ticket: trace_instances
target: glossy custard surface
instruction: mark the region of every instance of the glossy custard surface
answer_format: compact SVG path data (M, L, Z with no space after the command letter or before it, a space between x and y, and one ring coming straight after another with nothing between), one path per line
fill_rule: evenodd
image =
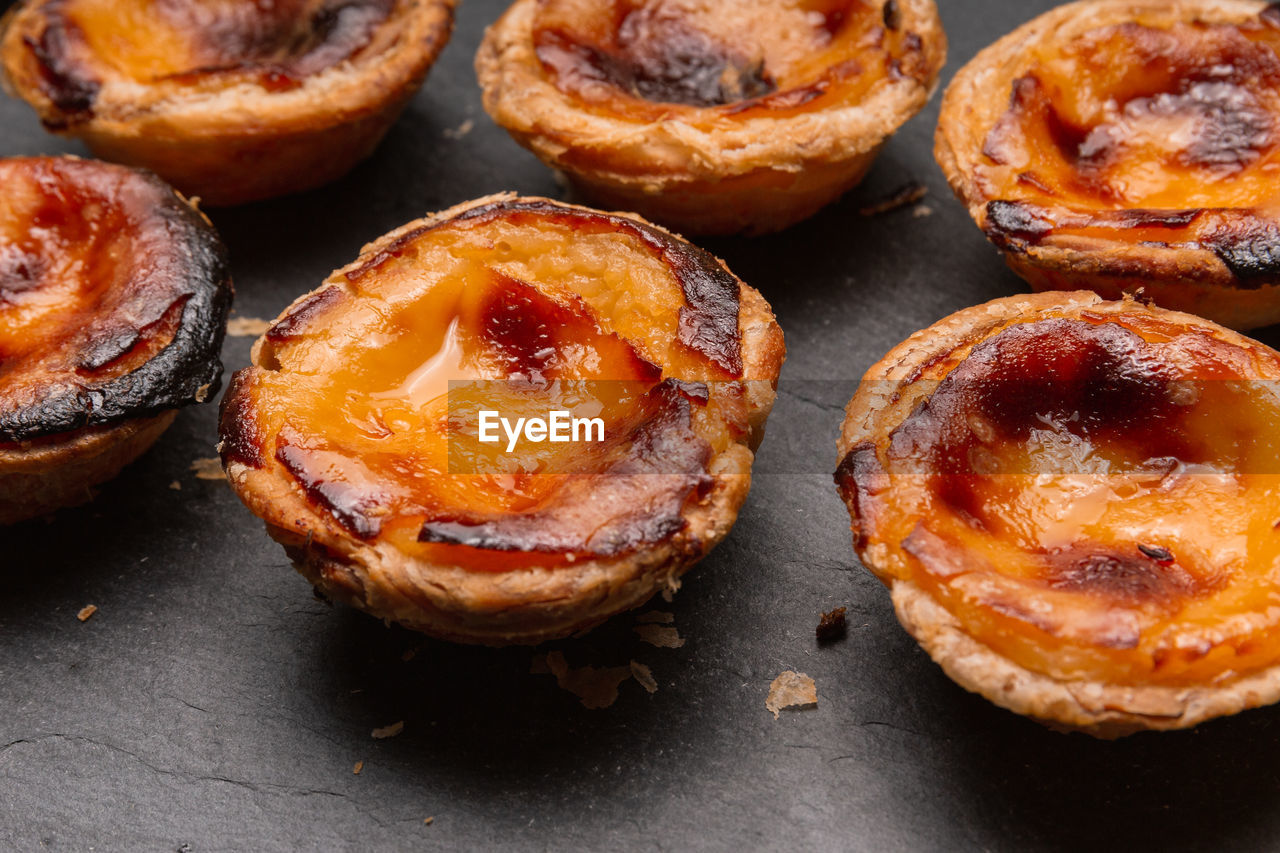
M933 386L879 450L868 442L852 449L836 475L844 496L855 504L867 525L862 532L898 548L901 576L926 590L956 617L967 634L1029 670L1065 679L1095 679L1118 684L1202 684L1271 666L1280 659L1280 358L1262 347L1248 351L1198 330L1144 315L1118 319L1085 313L1078 318L1056 317L1008 326L971 349L941 355L918 380Z
M297 485L342 534L431 561L493 571L622 554L679 532L683 507L711 485L707 462L749 431L742 393L737 282L697 249L628 221L542 203L503 202L467 211L460 218L407 232L289 311L268 333L253 370L224 412L224 457L259 468L272 467ZM476 438L482 408L513 419L558 409L604 420L604 442L572 443L483 443Z
M612 0L602 3L585 0L542 0L535 17L533 37L537 57L558 88L579 100L585 108L644 121L676 117L699 124L763 115L780 116L858 102L879 80L906 75L925 81L930 75L919 35L904 30L895 0L764 0Z
M1280 16L1273 8L1239 24L1133 20L1095 28L1065 42L1049 38L1029 52L1011 86L1009 107L985 136L974 181L987 200L987 231L998 242L1017 245L1058 237L1094 237L1138 243L1199 244L1214 251L1244 279L1269 264L1271 250L1260 244L1277 242L1276 206L1271 200L1280 167Z

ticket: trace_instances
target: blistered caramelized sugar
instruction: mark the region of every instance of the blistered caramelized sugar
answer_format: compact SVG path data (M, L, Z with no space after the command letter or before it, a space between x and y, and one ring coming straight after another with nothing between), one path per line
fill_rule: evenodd
M177 406L201 385L214 383L221 324L230 296L222 250L207 224L159 180L122 167L65 158L18 158L0 161L0 312L0 441L23 440Z
M455 219L406 231L383 249L332 278L327 288L300 302L268 331L255 360L264 367L243 379L224 410L224 458L257 468L277 466L346 534L368 543L386 543L414 558L484 570L564 564L579 557L614 556L663 539L683 528L682 509L709 485L707 462L748 431L741 384L737 281L701 252L639 223L540 202L506 201L470 209ZM604 443L522 444L518 451L474 440L481 408L512 418L560 409L603 419Z
M724 119L731 116L782 115L858 101L879 79L906 75L925 81L930 77L919 35L903 31L894 0L882 5L865 0L787 0L716 2L705 0L613 0L605 4L585 0L547 0L539 6L534 25L534 44L538 58L559 89L581 100L586 107L645 120L672 115L690 121L698 109L713 108L702 120Z
M368 45L376 28L391 15L395 0L277 0L271 3L248 3L231 0L167 0L158 4L136 0L66 0L45 5L43 29L38 37L28 37L28 45L40 63L46 96L67 113L90 111L104 75L145 84L169 81L197 83L209 75L241 75L271 86L286 87L348 59Z
M1238 24L1197 21L1151 23L1143 18L1093 29L1067 42L1047 40L1029 53L1023 71L1013 80L1009 106L985 137L974 180L988 200L986 230L1007 249L1037 243L1049 237L1101 237L1115 241L1164 245L1199 244L1215 252L1244 283L1275 268L1280 257L1273 189L1280 163L1280 15L1271 9Z
M941 381L891 434L887 447L861 444L850 451L836 476L843 493L863 518L862 536L899 544L906 557L891 570L921 587L953 614L970 636L1030 671L1065 679L1095 679L1118 684L1200 684L1261 669L1280 661L1280 604L1274 571L1280 560L1280 389L1258 376L1280 376L1280 358L1262 349L1246 351L1207 332L1146 315L1104 317L1086 312L1078 318L1054 317L1007 327L972 348L939 356L917 381Z

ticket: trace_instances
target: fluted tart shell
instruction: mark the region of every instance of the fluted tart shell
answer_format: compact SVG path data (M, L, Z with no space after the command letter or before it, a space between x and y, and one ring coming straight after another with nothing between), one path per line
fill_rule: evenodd
M850 511L856 553L889 588L900 622L953 680L997 704L1059 728L1110 738L1145 729L1177 729L1280 700L1280 615L1274 605L1280 556L1280 394L1280 353L1199 317L1082 292L1058 292L1006 298L961 311L910 337L871 368L848 408L839 443L837 485Z
M926 103L945 59L946 43L933 0L827 0L802 5L778 0L764 2L519 0L487 31L475 61L488 113L519 142L569 178L587 197L606 207L632 210L687 234L775 232L810 216L860 182L885 140Z
M288 552L299 571L329 598L447 640L497 645L535 642L575 634L678 584L676 579L728 533L748 492L754 450L762 437L784 351L782 334L763 298L710 255L640 219L540 199L502 195L476 200L404 226L367 245L359 258L285 310L253 348L253 365L237 373L223 402L221 454L234 490ZM479 410L529 414L553 408L598 414L605 424L595 443L480 444Z
M982 51L957 74L944 96L934 153L957 195L1012 268L1037 290L1089 288L1111 299L1134 292L1165 307L1194 313L1239 330L1280 322L1280 208L1274 203L1280 180L1280 7L1255 0L1085 0L1052 9Z
M174 0L161 4L132 0L28 0L5 16L0 54L8 89L31 105L49 131L81 138L98 157L153 170L188 196L198 196L205 205L233 205L313 188L339 178L372 152L420 85L451 33L455 0L359 0L338 4L324 0L280 0L271 4L225 0Z
M0 178L6 201L0 208L0 523L11 523L89 500L92 490L146 450L171 422L178 407L210 398L217 389L221 372L219 352L232 293L224 248L212 226L194 207L153 175L117 165L62 157L0 159Z

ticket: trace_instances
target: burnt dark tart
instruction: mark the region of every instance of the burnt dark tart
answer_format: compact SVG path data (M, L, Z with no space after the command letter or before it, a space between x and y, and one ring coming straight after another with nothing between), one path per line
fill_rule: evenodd
M677 578L728 534L747 495L754 450L762 438L784 352L782 334L765 300L709 254L640 219L534 198L494 195L404 226L367 246L359 258L288 308L253 348L253 366L236 373L223 404L221 453L232 486L310 581L328 597L443 639L488 644L532 643L577 633L677 585ZM514 417L559 410L602 419L595 442L484 444L479 435L482 409Z
M207 205L230 205L308 189L334 180L371 153L419 86L451 33L454 0L276 0L270 3L233 0L29 0L6 15L0 53L9 90L33 106L49 131L81 138L99 157L151 169L189 196L197 196Z
M944 97L935 153L954 190L988 237L1003 251L1010 266L1037 290L1089 288L1111 299L1138 290L1161 305L1198 314L1234 328L1252 328L1280 321L1280 212L1275 203L1280 178L1280 7L1253 0L1091 0L1063 5L1021 27L982 52L957 75Z
M885 140L925 105L945 59L946 43L933 0L518 0L487 32L476 59L486 111L519 141L602 206L633 210L688 234L779 231L813 214L860 182Z
M1144 729L1175 729L1280 700L1280 586L1275 568L1280 564L1280 352L1201 318L1126 301L1109 302L1088 291L1008 297L959 312L910 337L870 369L846 412L836 481L851 514L855 547L864 564L888 586L901 623L956 682L1004 707L1059 727L1109 738Z
M155 176L125 167L80 159L47 157L0 159L0 185L5 188L0 210L0 523L10 523L89 500L92 487L107 480L145 451L173 420L177 407L208 399L217 389L221 370L219 352L232 293L224 249L214 229L196 209Z

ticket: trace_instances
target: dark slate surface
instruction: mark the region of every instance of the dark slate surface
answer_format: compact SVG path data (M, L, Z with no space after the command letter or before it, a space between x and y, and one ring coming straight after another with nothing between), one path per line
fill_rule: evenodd
M1255 711L1187 733L1137 736L1114 744L1052 733L956 688L896 624L885 592L852 557L846 516L829 479L841 409L863 371L901 338L952 311L1022 289L951 197L930 154L938 100L889 144L865 186L814 220L777 237L707 242L770 299L787 333L790 355L753 492L731 537L689 577L670 608L685 646L663 650L639 642L626 615L582 640L557 644L572 665L647 663L661 687L652 697L630 680L609 710L588 711L546 675L529 675L531 650L482 650L440 644L318 600L223 483L195 479L187 466L214 453L215 407L184 411L158 446L86 507L0 533L0 845L17 849L713 849L766 848L931 850L1114 847L1254 849L1274 844L1280 825L1280 710ZM558 195L556 182L484 116L470 65L481 31L503 3L466 0L455 36L422 92L374 158L333 186L304 196L212 214L231 249L241 317L271 317L375 236L427 212L499 189ZM943 80L983 45L1052 4L1040 0L942 0L953 58ZM0 153L81 151L44 134L24 104L0 101ZM763 704L769 683L784 668L815 677L820 705L774 719ZM927 183L933 216L916 218L909 209L865 219L858 208L913 178ZM820 610L849 606L848 640L818 649L813 634ZM250 339L234 338L224 348L228 369L246 365ZM372 729L402 720L399 737L374 741ZM75 613L92 602L100 611L83 625Z

